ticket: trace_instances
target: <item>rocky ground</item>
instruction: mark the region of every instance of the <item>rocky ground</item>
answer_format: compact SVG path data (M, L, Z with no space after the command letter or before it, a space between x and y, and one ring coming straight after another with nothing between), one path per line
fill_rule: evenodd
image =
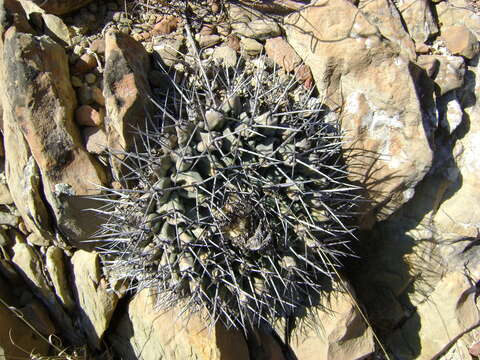
M183 1L50 1L5 0L0 2L0 70L1 138L0 157L0 354L9 359L57 356L61 358L186 359L474 359L480 356L480 313L477 301L480 277L479 231L480 107L478 102L480 77L479 56L480 19L477 0L419 0L215 1L190 2L188 22L181 16ZM337 282L347 291L331 292L328 302L314 308L295 325L287 345L285 323L280 321L271 329L253 329L246 338L241 331L217 325L208 330L201 315L177 319L177 309L159 313L148 289L132 293L105 270L102 257L91 240L102 220L86 210L100 207L94 197L104 193L100 186L120 189L123 164L112 152L135 147L129 128L143 123L154 110L149 100L165 92L165 72L161 66L184 73L193 38L202 60L231 68L241 61L251 65L260 59L271 63L322 98L332 120L341 125L350 182L361 186L366 200L358 219L359 232L351 247L358 256L347 261Z

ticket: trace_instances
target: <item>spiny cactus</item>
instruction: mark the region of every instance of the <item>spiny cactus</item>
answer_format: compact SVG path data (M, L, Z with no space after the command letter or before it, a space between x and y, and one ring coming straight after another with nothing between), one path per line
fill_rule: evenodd
M347 174L341 156L341 138L337 122L330 121L320 99L295 81L295 77L279 73L264 56L229 69L208 60L202 60L198 54L186 57L175 73L164 72L171 85L156 102L158 113L150 119L145 129L138 129L137 151L122 153L124 164L130 171L119 181L126 186L121 189L110 189L104 198L105 208L97 211L108 217L99 236L105 243L101 248L105 264L118 278L128 280L134 289L153 288L158 292L158 305L165 309L182 303L188 313L203 309L210 315L210 325L220 321L229 326L244 328L272 323L276 318L295 315L305 307L315 305L324 290L322 284L341 263L341 257L349 254L348 242L352 229L347 225L354 212L358 198L355 187L346 182Z

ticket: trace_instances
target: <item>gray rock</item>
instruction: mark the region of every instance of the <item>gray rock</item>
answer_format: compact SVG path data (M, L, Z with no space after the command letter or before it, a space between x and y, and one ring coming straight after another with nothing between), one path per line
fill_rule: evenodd
M212 57L215 61L222 64L227 67L235 67L237 63L237 52L228 46L220 46L215 48Z

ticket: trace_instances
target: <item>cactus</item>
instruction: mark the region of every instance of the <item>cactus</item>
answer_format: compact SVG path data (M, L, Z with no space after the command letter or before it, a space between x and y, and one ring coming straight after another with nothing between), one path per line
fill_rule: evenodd
M120 181L123 189L106 189L103 209L95 210L108 218L97 237L102 240L101 251L105 266L120 279L128 281L131 289L154 288L158 295L158 306L165 309L182 304L186 313L207 310L210 325L222 320L225 325L242 328L272 324L276 318L298 315L305 308L316 304L324 291L325 280L333 276L343 257L350 254L348 244L352 231L350 224L359 198L355 187L347 182L347 174L341 152L341 135L337 123L310 90L297 83L294 76L282 74L262 56L253 61L239 61L235 68L227 68L210 60L203 60L195 51L186 57L180 71L164 73L171 86L155 100L158 111L143 129L137 129L137 151L122 153L123 163L129 170Z

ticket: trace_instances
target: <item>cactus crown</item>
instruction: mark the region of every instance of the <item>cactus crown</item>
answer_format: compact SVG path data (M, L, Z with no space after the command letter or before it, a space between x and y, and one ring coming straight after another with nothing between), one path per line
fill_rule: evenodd
M137 129L137 150L117 154L129 170L121 180L124 189L111 189L105 199L105 208L98 211L109 216L99 236L105 242L101 248L107 266L119 279L128 279L133 289L152 288L158 292L158 305L165 309L182 303L188 313L203 309L210 315L210 325L220 321L229 326L244 328L253 325L271 324L276 318L296 315L305 308L316 304L324 289L325 280L333 276L333 267L341 265L340 258L349 254L348 239L352 230L347 224L354 213L358 198L355 187L347 183L345 167L341 155L341 137L337 124L322 106L322 101L288 75L282 74L263 57L228 68L196 56L186 58L181 70L172 74L165 70L169 85L156 100L158 112L143 129Z

